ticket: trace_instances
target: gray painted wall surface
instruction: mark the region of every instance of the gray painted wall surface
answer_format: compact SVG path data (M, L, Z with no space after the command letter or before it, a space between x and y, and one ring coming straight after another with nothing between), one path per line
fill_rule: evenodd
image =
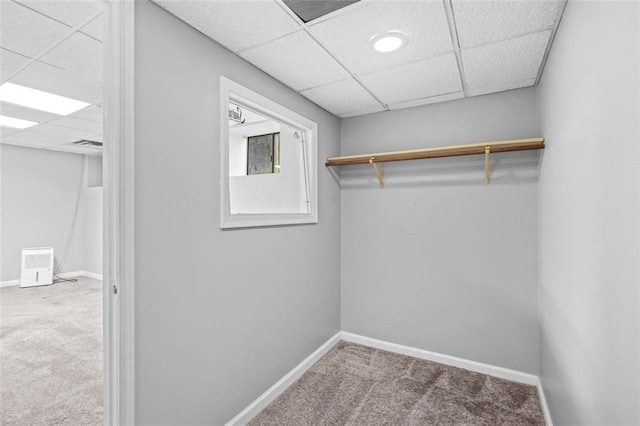
M83 270L89 272L101 275L103 274L103 189L100 185L99 187L85 187L82 197L83 222L84 262Z
M100 156L90 155L92 156L87 156L87 183L88 187L103 187L103 158L100 154Z
M53 247L56 265L62 255L71 225L83 164L83 155L33 149L2 144L0 148L0 232L1 240L0 281L19 280L20 273L21 249L29 247ZM81 209L76 230L65 264L60 272L84 271L84 246Z
M537 362L537 194L536 183L537 153L494 156L495 179L490 186L484 185L483 156L424 161L420 167L407 163L388 165L385 189L379 189L369 168L370 183L351 185L345 177L341 200L342 254L341 264L342 296L342 329L375 338L536 374ZM342 120L342 153L348 154L416 148L537 136L536 89L525 89L446 103ZM523 162L530 172L523 176L504 172L502 164L510 162ZM398 177L413 167L419 167L415 174Z
M639 425L640 376L638 307L639 303L638 241L639 199L639 43L638 4L634 2L569 2L557 34L539 87L540 127L548 142L542 162L539 182L540 236L540 375L555 425Z
M224 424L339 330L340 195L337 184L323 166L319 168L319 225L221 231L219 227L219 167L218 163L219 113L219 78L222 74L319 123L319 160L339 151L339 120L154 5L144 1L136 4L136 309L136 424Z

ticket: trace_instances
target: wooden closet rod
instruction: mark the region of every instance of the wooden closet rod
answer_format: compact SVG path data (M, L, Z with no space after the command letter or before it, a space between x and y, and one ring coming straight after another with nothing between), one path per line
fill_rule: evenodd
M329 157L325 164L327 167L378 163L444 157L485 154L488 146L491 154L504 152L530 150L544 149L544 138L530 138L528 139L522 139L479 143L473 144L448 146L420 149L366 154L345 156Z

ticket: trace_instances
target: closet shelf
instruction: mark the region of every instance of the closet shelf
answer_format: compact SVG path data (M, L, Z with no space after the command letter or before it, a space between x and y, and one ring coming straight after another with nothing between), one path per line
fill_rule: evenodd
M489 147L491 153L495 153L515 151L544 149L544 138L530 138L528 139L508 140L462 145L445 146L421 149L364 154L344 156L329 157L325 165L328 167L376 163L422 159L444 157L485 154L486 147Z
M534 138L488 142L462 145L457 145L419 149L344 156L328 157L325 167L343 166L363 164L372 164L381 188L384 184L384 170L382 163L379 168L376 163L446 157L485 154L485 183L490 183L490 154L515 151L544 149L544 138Z

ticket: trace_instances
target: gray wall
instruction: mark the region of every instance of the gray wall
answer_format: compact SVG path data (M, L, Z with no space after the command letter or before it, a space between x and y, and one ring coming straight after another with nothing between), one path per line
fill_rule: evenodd
M87 186L91 188L92 187L103 187L103 160L102 155L92 155L87 157Z
M19 280L22 248L38 246L53 247L56 265L62 255L71 225L83 164L83 155L41 150L1 144L0 149L0 208L1 212L0 233L1 238L0 281ZM81 211L67 259L61 272L84 271L84 246Z
M555 425L640 424L639 403L640 399L638 299L639 293L638 250L639 190L639 57L638 4L634 2L569 2L557 35L539 87L540 127L548 142L541 166L539 187L540 231L540 375Z
M219 230L219 185L218 146L219 124L219 78L222 74L319 123L319 160L339 151L339 120L295 93L156 6L144 1L136 4L136 189L136 424L220 424L225 423L339 330L340 195L338 186L324 167L319 167L319 224L224 231Z
M89 187L85 188L82 196L82 206L83 218L82 218L84 250L84 271L101 275L103 274L103 188L101 187Z
M345 168L341 203L342 249L342 330L384 340L532 373L537 370L537 191L536 187L537 153L528 152L514 155L502 154L493 158L494 177L491 185L484 185L484 157L426 160L387 166L385 189L379 189L370 166L351 177ZM342 120L342 153L347 154L417 148L537 136L536 89L525 89L457 101ZM370 177L368 182L360 179L365 172Z

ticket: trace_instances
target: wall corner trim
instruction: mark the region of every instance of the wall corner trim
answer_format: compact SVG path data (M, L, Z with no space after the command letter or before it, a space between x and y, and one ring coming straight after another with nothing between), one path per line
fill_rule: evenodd
M277 382L233 418L227 422L225 426L245 425L261 411L265 408L299 378L321 358L333 348L341 339L342 332L338 332Z
M539 377L536 384L540 405L543 413L546 426L553 426L552 417L551 419L551 414L548 407L542 384Z

